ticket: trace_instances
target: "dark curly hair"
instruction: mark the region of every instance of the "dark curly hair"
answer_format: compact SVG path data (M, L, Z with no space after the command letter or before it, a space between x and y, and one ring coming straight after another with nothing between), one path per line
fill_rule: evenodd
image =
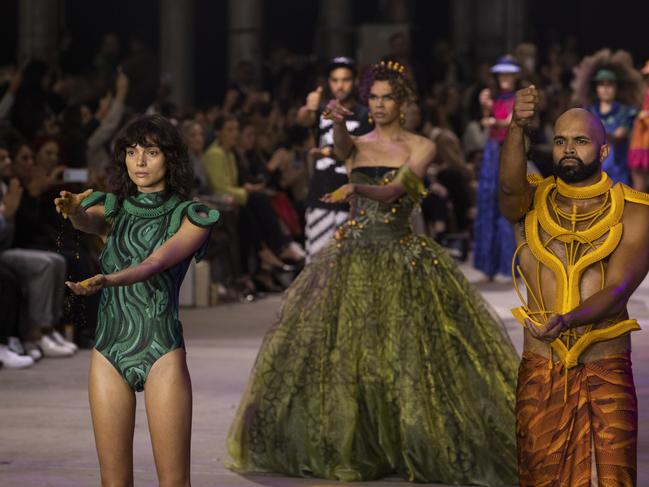
M360 93L362 100L366 103L368 102L371 88L376 81L388 81L393 90L395 98L400 104L413 102L416 98L416 93L413 85L409 78L404 75L405 69L403 66L393 61L383 61L373 65L365 71L360 86Z
M137 187L129 177L125 161L126 150L137 145L144 147L158 146L165 156L166 172L165 178L166 186L165 191L169 193L176 193L184 199L190 199L194 180L194 172L189 160L187 147L178 129L166 118L160 115L142 115L132 121L122 129L116 140L111 164L109 168L109 183L113 191L120 199L124 199L137 193Z

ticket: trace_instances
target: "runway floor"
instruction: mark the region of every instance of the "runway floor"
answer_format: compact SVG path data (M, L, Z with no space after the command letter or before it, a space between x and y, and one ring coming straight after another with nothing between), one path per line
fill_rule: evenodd
M0 487L84 487L100 485L86 391L89 351L82 351L72 358L43 360L28 370L0 370ZM182 313L194 391L194 410L192 452L192 486L197 487L223 487L246 486L291 487L337 485L343 484L319 480L291 479L283 477L241 477L223 467L227 456L224 445L226 434L262 337L276 313L280 301L278 295L250 304L224 305L212 308L184 309ZM639 486L649 486L649 307L649 280L643 284L630 303L630 312L646 329L633 335L633 355L636 384L640 405ZM135 486L153 486L157 483L144 411L143 396L139 397L134 446ZM522 342L522 329L511 317L509 309L518 304L511 286L507 282L479 285L485 296L505 321L513 341L520 350ZM389 486L412 485L399 479L379 481L354 485ZM479 278L470 268L464 270L472 281Z

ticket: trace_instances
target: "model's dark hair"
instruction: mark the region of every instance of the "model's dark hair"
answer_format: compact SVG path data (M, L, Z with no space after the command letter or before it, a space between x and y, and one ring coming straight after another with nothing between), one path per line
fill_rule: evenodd
M377 81L386 81L391 85L396 99L400 104L413 102L417 96L412 82L404 75L405 71L404 67L398 63L393 61L382 61L379 63L371 66L365 73L362 80L360 88L360 93L361 97L366 104L368 101L373 84Z
M137 193L137 187L129 177L125 162L126 150L137 145L144 147L158 146L165 156L166 173L165 178L166 185L165 192L173 192L185 199L190 199L194 178L193 169L189 161L187 147L178 129L165 117L158 115L143 115L136 118L123 128L116 139L112 161L109 170L109 183L113 191L120 199L124 199Z

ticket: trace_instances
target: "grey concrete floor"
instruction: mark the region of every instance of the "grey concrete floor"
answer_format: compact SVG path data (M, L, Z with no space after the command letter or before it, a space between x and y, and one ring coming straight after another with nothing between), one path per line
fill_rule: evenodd
M83 487L100 485L86 392L89 351L82 351L73 358L44 360L27 370L0 370L0 487ZM312 487L342 484L320 480L291 479L283 477L243 477L230 472L223 465L227 457L224 445L228 427L245 384L263 334L275 316L280 300L277 295L251 304L224 305L212 308L184 309L181 314L185 327L189 363L194 389L194 411L192 453L192 482L195 487L265 486L272 487ZM649 333L642 331L633 335L633 355L637 389L640 403L639 486L649 486ZM134 446L135 482L137 487L157 485L141 393L138 397L138 407ZM511 317L508 310L518 304L510 284L504 280L490 284L477 284L485 297L496 309L505 322L513 340L519 350L522 342L522 329ZM645 281L630 303L631 314L640 320L645 329L649 329L649 281ZM354 485L390 486L412 485L397 479L381 481ZM467 267L462 268L471 280L477 282L481 276Z

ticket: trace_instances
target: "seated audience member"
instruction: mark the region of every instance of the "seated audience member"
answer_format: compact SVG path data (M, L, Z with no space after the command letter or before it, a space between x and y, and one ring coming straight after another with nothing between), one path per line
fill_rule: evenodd
M15 272L7 265L0 263L0 306L3 316L0 322L0 365L7 368L23 368L31 366L34 362L32 357L20 354L13 350L11 345L15 346L20 343L18 337L19 333L19 311L22 304L21 288L19 279ZM12 189L10 193L8 187L2 179L3 175L7 175L11 162L8 152L5 147L0 146L0 253L11 244L13 230L12 225L21 191L17 186L16 182L10 182ZM7 198L3 196L9 194Z
M315 137L310 129L299 125L295 125L287 129L284 146L276 150L267 165L267 169L271 176L271 186L277 190L286 193L300 217L300 227L304 227L304 216L309 186L309 167L312 150L315 146Z
M3 217L9 237L5 237L5 248L0 253L0 263L10 268L18 277L25 298L21 318L21 338L26 352L35 360L45 357L59 357L72 355L77 349L76 345L64 339L63 335L55 327L62 324L65 287L64 283L67 275L65 258L55 252L20 247L20 239L29 234L24 227L30 223L28 213L38 209L40 192L52 185L52 180L39 171L30 171L35 166L30 148L25 144L20 142L14 152L15 160L5 167L1 176L8 184L4 183L1 203L5 208ZM3 146L2 151L7 152L7 148Z
M221 217L218 223L214 226L210 235L210 243L205 259L210 262L211 282L216 287L216 291L219 301L233 301L237 295L235 289L242 279L239 250L238 213L233 197L227 194L217 195L210 186L203 161L203 154L205 146L204 128L197 122L193 120L186 120L180 126L183 137L188 149L189 159L194 170L195 182L195 194L197 198L220 211Z
M259 259L262 269L266 271L292 270L291 264L300 264L304 257L291 246L292 239L283 232L263 183L239 183L239 172L234 151L239 136L239 124L236 118L228 115L217 118L215 124L216 140L205 152L203 159L210 186L215 193L230 195L239 209L239 228L242 266L251 276L257 271L248 264L250 254ZM270 283L266 278L266 284Z

